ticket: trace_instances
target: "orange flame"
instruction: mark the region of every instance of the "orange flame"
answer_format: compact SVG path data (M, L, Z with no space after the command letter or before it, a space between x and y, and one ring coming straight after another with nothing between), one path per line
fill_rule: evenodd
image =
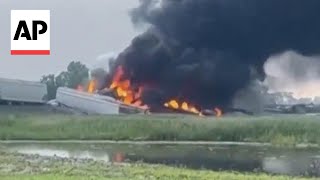
M89 82L88 89L88 93L94 93L96 89L97 84L96 80L90 80Z
M76 89L78 91L84 92L82 91L84 91L84 87L82 85L78 85Z
M179 109L179 105L177 101L176 100L172 100L164 104L164 106L170 108L175 109Z
M181 110L187 112L193 113L195 114L199 114L200 116L200 110L199 110L194 106L191 105L186 102L179 103L177 100L171 100L169 101L164 104L165 107L177 110Z
M188 103L184 101L181 103L178 102L180 101L173 99L165 103L164 104L165 107L176 110L180 110L191 113L196 114L198 114L200 116L205 116L201 111L194 106L189 103ZM222 117L223 113L221 109L217 108L214 108L214 110L216 117Z
M214 107L215 114L216 112L216 117L221 117L223 114L222 110L216 107L215 109Z
M119 66L117 69L112 81L111 86L110 84L109 88L114 90L119 100L123 102L124 104L131 105L146 109L149 107L145 105L143 105L141 98L141 96L143 91L143 87L138 87L138 90L135 90L131 85L131 84L130 80L127 79L123 80L124 76L124 70L122 66Z

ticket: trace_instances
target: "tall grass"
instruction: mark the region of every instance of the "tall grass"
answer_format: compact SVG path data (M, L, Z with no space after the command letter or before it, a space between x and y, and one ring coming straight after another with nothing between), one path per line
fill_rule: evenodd
M25 116L3 117L0 116L0 139L3 140L137 140L159 140L206 141L230 141L253 142L267 142L284 144L309 143L320 143L320 118L316 116L305 116L301 115L293 116L244 117L227 117L219 119L195 117L191 116L128 116L124 115L118 116L92 116L44 115Z
M300 180L317 179L315 178L293 177L286 176L270 175L259 173L224 172L204 170L194 170L181 167L172 167L160 165L151 165L139 163L140 164L108 164L101 162L89 162L91 161L76 162L73 160L54 158L49 159L37 156L16 155L0 152L0 161L3 165L0 171L1 180L79 180L103 180L108 179L113 180L117 179L120 180L141 180L145 179L150 180L175 180L179 179L188 180L212 180L210 179L219 180L291 180L293 179Z

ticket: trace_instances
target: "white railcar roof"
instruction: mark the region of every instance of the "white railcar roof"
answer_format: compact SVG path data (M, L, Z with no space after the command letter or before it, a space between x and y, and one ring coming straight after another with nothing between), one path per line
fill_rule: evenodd
M11 83L22 84L36 86L45 86L45 84L40 82L33 81L29 81L23 80L14 79L0 78L0 83L3 82Z

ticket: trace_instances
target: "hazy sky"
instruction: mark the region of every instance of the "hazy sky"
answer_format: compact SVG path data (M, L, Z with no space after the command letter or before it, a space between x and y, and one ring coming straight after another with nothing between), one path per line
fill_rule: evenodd
M39 80L42 75L52 73L56 74L65 69L70 61L76 60L82 62L91 67L97 64L97 57L110 52L117 52L122 50L129 44L131 40L138 32L133 26L130 20L128 13L130 9L138 5L138 0L0 0L0 20L1 24L0 33L0 77L13 78L29 80ZM51 10L51 56L10 56L10 10L14 9L18 10L39 9L47 9Z

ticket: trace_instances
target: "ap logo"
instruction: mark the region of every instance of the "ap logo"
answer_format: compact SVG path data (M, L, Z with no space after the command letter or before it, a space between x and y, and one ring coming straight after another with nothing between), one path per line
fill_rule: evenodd
M11 10L11 55L50 55L50 10Z

